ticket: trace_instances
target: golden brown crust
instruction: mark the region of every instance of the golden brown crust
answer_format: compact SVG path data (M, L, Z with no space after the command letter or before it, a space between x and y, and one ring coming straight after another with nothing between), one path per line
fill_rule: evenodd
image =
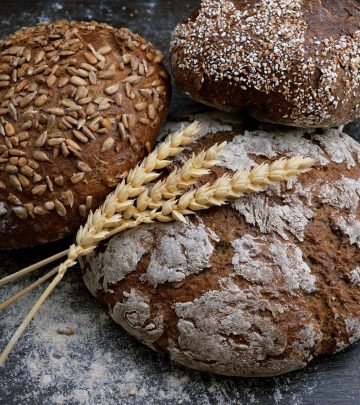
M217 1L203 0L199 9L193 13L187 24L179 24L173 34L172 49L172 69L177 86L198 101L225 111L245 111L259 120L288 125L308 127L334 126L350 122L360 115L359 40L360 8L355 0L338 1L334 0L276 0L269 6L265 0L221 0Z
M51 24L22 29L0 43L0 249L26 247L60 238L74 231L84 219L89 211L98 205L124 174L138 162L153 146L159 128L165 117L171 94L170 82L163 62L163 55L144 39L126 29L116 29L105 24L59 21Z

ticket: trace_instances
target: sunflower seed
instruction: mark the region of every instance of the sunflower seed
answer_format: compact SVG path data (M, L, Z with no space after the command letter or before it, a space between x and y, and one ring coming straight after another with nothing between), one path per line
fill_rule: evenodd
M62 194L62 195L65 200L68 206L69 205L71 209L72 208L74 203L74 196L72 192L73 191L68 190L63 193Z
M131 75L129 76L122 81L125 83L136 84L140 82L141 77L137 75Z
M84 54L84 56L87 62L92 65L96 64L98 60L95 57L92 53L85 51Z
M35 106L40 107L44 105L47 101L48 99L46 95L44 94L35 99L35 103L34 101Z
M147 112L149 119L154 120L156 116L156 112L154 104L149 104L148 106L148 110Z
M61 78L60 78L58 82L58 87L61 88L67 85L68 84L70 79L66 76L65 76Z
M4 128L6 136L10 137L14 135L15 134L15 130L12 124L8 122L6 122L4 126Z
M62 202L57 199L54 200L55 209L58 215L62 217L66 216L66 214L67 212L65 207Z
M35 56L34 61L35 66L37 64L44 58L45 54L45 53L42 49L40 50L39 50Z
M23 157L22 157L20 158L19 159L17 165L20 167L22 167L26 165L27 163L27 159Z
M141 117L140 119L139 117L139 122L144 125L150 125L151 123L151 121L146 117Z
M79 206L79 213L81 217L85 218L87 214L87 212L86 205L83 204Z
M89 80L92 85L96 85L97 83L97 79L96 74L92 71L90 71L88 77L89 75Z
M150 89L140 89L139 91L142 96L147 99L149 99L150 98L152 94L152 90Z
M77 69L77 72L76 70L77 75L83 78L87 78L89 76L89 72L87 70L81 69Z
M15 194L10 193L7 198L7 199L11 204L16 205L22 205L22 204L19 198L14 195Z
M22 151L18 149L16 149L12 148L8 150L8 153L12 156L25 156L25 152Z
M53 107L55 108L51 108L47 110L47 112L56 116L64 116L65 114L65 112L63 108Z
M16 190L21 191L22 191L22 187L20 182L17 176L13 174L10 174L9 177L9 181L10 183Z
M87 82L85 80L78 76L72 76L70 80L70 82L76 86L86 86L87 84Z
M75 174L74 173L70 179L73 184L76 184L83 180L83 179L85 175L85 173L83 172L79 172Z
M117 106L121 106L123 102L123 97L121 93L117 93L115 96L115 102Z
M88 127L84 125L82 128L82 132L89 138L93 140L97 139L96 138L95 136L92 132Z
M47 131L44 132L39 136L35 142L35 146L40 147L42 147L45 143L47 141L48 135Z
M131 62L132 55L130 54L126 54L122 55L122 58L123 62L125 65Z
M115 71L113 70L106 70L108 71L103 71L99 74L99 78L105 80L113 78L115 74Z
M53 146L60 145L66 140L63 138L57 137L59 138L53 138L49 139L47 143L48 143L49 146Z
M95 67L91 65L86 63L82 63L80 66L80 68L89 72L93 71L94 73L96 70L96 68Z
M85 172L91 172L92 170L90 166L87 163L80 161L77 162L77 167L80 171Z
M39 168L40 166L35 160L31 159L28 161L28 165L32 168L35 169L35 170Z
M75 149L79 151L81 151L81 146L71 139L66 139L66 141L65 141L67 145L68 146Z
M57 79L55 75L54 76L53 74L49 76L46 82L47 82L47 86L50 88L54 85Z
M7 164L5 167L5 171L8 173L12 174L16 174L18 171L18 167L14 165L11 164Z
M33 175L33 182L36 183L42 180L42 176L39 174L34 172Z
M48 212L45 207L39 206L35 206L34 209L34 214L39 215L44 215L48 214Z
M47 186L42 184L41 185L37 185L34 187L33 187L31 191L33 195L40 195L44 194L47 188Z
M93 201L93 197L91 196L87 196L86 199L86 207L89 211L92 207Z
M33 173L33 169L31 168L27 165L26 165L22 167L21 166L20 172L24 175L30 177L32 177Z
M107 95L112 95L116 93L119 89L120 85L119 84L115 84L105 88L104 91Z
M100 47L97 52L100 54L105 55L109 53L109 51L110 53L112 49L109 45L105 45L107 46Z
M118 125L121 136L121 138L124 142L125 141L128 135L125 128L124 124L121 121Z
M134 107L135 107L135 110L140 111L141 111L147 108L147 104L145 101L143 102L136 103Z
M44 207L49 211L53 210L55 207L55 205L53 201L48 201L44 203Z
M37 150L36 149L33 153L33 157L35 160L42 161L50 161L49 157L45 154L47 153Z
M54 179L55 184L59 186L60 187L62 187L64 184L64 180L63 176L59 176Z
M150 66L148 69L148 70L145 75L146 78L147 76L147 78L152 76L153 75L155 71L155 67L154 66Z
M115 142L114 138L110 137L104 141L102 145L101 150L102 153L108 151L112 149L115 143Z
M20 219L26 219L28 218L28 214L27 210L23 207L13 207L12 210Z
M21 174L18 174L18 178L22 187L26 187L30 186L30 180L29 182L28 178Z
M89 141L87 137L81 132L76 130L73 130L73 133L76 138L83 143L87 143Z

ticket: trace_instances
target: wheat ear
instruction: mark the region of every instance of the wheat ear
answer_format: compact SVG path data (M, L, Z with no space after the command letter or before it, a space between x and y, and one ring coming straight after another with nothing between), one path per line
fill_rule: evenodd
M225 204L231 199L239 198L248 193L260 192L266 190L269 186L277 184L285 180L290 180L295 177L310 170L316 162L315 159L298 156L288 159L280 159L270 163L264 163L252 169L241 169L233 174L226 174L221 177L211 184L206 184L196 189L186 192L178 199L171 199L163 202L158 210L151 210L135 213L136 219L141 222L146 220L163 222L180 221L186 223L185 215L190 215L200 210L205 210L215 206L220 206ZM109 234L108 237L112 236L118 233L118 228L114 228Z
M226 141L222 143L214 145L206 151L202 151L197 155L193 153L192 155L179 170L175 170L169 174L165 180L159 181L150 188L146 188L137 198L133 206L126 210L123 214L123 221L139 215L139 213L151 209L151 210L160 208L164 203L165 200L169 200L177 197L181 195L193 185L197 183L197 179L210 173L211 169L219 163L217 159L223 149L226 145Z
M162 222L167 222L174 220L185 222L184 215L192 214L196 211L208 209L213 206L219 206L223 205L230 199L238 198L244 196L245 193L265 191L270 185L278 184L285 180L289 180L297 176L310 170L316 162L315 159L298 156L288 159L279 159L270 164L266 163L260 165L252 169L241 169L232 175L226 174L219 178L212 184L206 184L197 189L188 192L184 194L177 200L170 200L163 205L161 211L154 214L149 213L149 217L153 220L155 219Z
M191 124L182 128L177 132L172 134L128 174L127 178L119 185L113 193L109 194L105 202L102 207L101 216L98 212L95 216L89 217L87 222L88 228L88 232L91 232L92 225L89 220L97 221L99 217L105 218L104 227L109 225L109 218L113 217L116 212L124 211L132 206L133 202L129 197L136 197L144 191L144 185L156 179L161 174L156 171L166 167L172 162L167 158L174 157L182 152L184 146L188 145L193 142L197 134L201 131L202 127L200 123L196 121ZM0 286L5 285L15 280L43 267L48 264L66 256L70 250L66 250L51 257L34 264L8 276L0 280Z
M196 155L193 153L191 157L186 161L180 170L175 170L169 174L165 180L156 182L152 187L149 197L149 188L146 188L144 192L139 195L135 201L131 200L134 204L124 212L118 226L124 223L133 217L139 218L139 213L149 209L153 209L161 207L165 200L173 198L182 194L191 186L196 183L196 179L210 173L210 169L220 162L217 159L219 155L227 143L225 142L219 145L217 143L207 150L203 151ZM48 279L54 272L50 272L29 286L25 288L7 300L0 304L0 311L16 301L23 296ZM73 258L66 263L69 264L76 259L76 253L71 255ZM66 249L65 254L62 252L58 255L66 256L70 252ZM36 266L30 266L30 268L24 269L23 272L28 270ZM44 261L46 264L50 262L51 258ZM83 232L87 231L83 229Z
M68 258L59 266L57 275L36 302L9 342L0 356L0 365L4 363L8 355L19 339L22 335L27 326L50 294L61 280L68 269L75 264L76 259L80 257L88 254L97 246L99 242L107 237L109 233L107 229L116 226L121 228L121 230L149 221L148 219L136 219L127 223L120 225L121 219L121 213L125 211L132 206L133 200L128 199L139 196L144 190L144 186L159 177L160 173L155 171L162 170L172 162L168 159L174 157L183 151L183 147L192 143L197 134L201 131L202 127L200 123L196 121L186 127L171 135L162 143L128 174L127 178L120 183L113 192L108 195L102 206L93 213L91 211L84 227L80 227L76 237L76 244L70 246L67 254Z

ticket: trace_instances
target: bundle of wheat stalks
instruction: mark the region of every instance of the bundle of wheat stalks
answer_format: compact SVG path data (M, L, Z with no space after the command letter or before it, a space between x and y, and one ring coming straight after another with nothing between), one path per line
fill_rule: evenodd
M55 277L37 301L17 330L0 356L0 365L4 362L29 323L69 268L75 264L78 258L92 252L100 242L126 229L154 221L169 222L174 220L186 222L185 216L198 211L225 204L230 199L242 197L246 193L263 191L269 186L294 177L309 170L316 161L311 158L295 157L277 160L271 163L262 164L250 170L242 169L231 175L225 174L211 184L196 187L198 178L210 173L211 169L218 163L218 158L226 143L215 145L197 155L193 154L180 169L172 172L165 179L153 183L161 174L161 170L170 165L171 159L182 152L185 146L193 142L201 130L201 124L195 122L171 135L128 174L127 178L120 183L113 192L108 195L102 206L88 216L86 224L79 229L75 243L67 250L0 280L0 286L8 283L62 257L67 255L67 259L57 268L46 274L34 283L0 305L0 311L54 275Z

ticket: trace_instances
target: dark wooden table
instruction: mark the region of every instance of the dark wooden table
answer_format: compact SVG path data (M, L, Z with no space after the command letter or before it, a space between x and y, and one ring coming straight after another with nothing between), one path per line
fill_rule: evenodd
M89 294L75 268L68 275L42 309L17 346L5 366L0 369L0 405L25 404L160 404L217 404L293 404L360 404L360 345L356 344L344 352L315 361L304 370L275 378L261 379L228 378L192 371L171 363L166 357L156 354L133 339L109 319L105 311ZM1 0L0 23L0 37L5 37L20 27L62 18L86 20L95 19L117 26L126 26L150 40L159 48L167 53L171 31L177 22L184 20L188 12L198 1L192 1L89 0L85 1L67 0L48 1L42 0ZM69 239L45 247L0 254L0 277L67 247ZM0 347L4 346L39 292L37 290L0 314ZM170 114L180 114L187 110L195 110L203 108L175 91ZM0 302L31 281L32 277L0 290ZM360 122L347 126L347 131L360 141Z

